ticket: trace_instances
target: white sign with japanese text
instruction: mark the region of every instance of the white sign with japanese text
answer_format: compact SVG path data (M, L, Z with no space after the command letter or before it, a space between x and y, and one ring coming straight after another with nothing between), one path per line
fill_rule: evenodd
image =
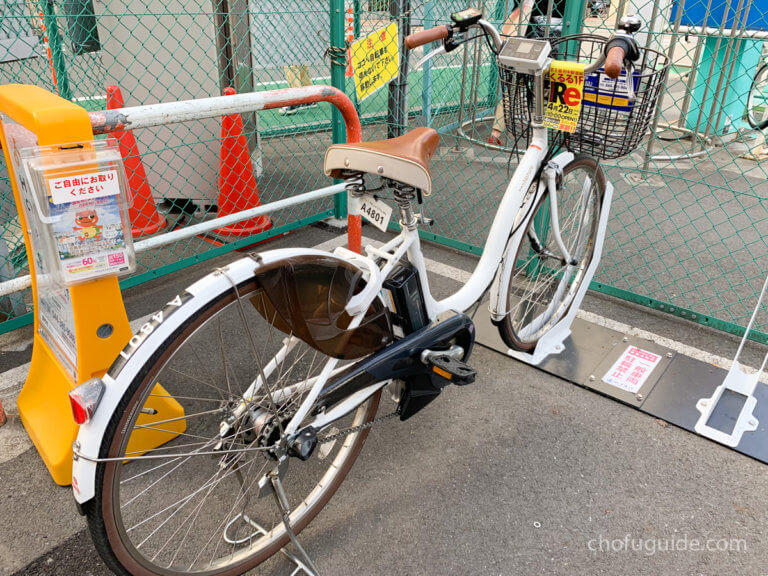
M633 346L629 346L603 377L602 381L634 394L638 392L662 358L661 356Z
M51 200L52 204L57 205L79 201L96 199L120 194L120 189L118 175L116 170L107 170L95 173L48 179Z

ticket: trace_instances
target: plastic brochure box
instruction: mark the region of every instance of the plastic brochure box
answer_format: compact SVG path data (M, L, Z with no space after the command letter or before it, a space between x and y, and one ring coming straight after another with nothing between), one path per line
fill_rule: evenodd
M44 263L42 268L52 275L52 280L66 286L105 276L128 274L135 269L135 261L126 193L128 188L122 159L117 144L107 140L59 146L23 148L18 152L22 179L20 188L37 255Z

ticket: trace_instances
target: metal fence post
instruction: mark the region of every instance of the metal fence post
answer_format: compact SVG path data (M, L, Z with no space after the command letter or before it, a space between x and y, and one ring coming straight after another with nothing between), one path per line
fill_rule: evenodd
M330 53L331 69L331 85L346 93L345 81L345 15L344 0L330 0L330 39L331 49ZM335 107L332 111L332 143L341 143L346 142L346 133L343 119L340 112ZM347 198L345 192L335 196L334 201L335 218L341 219L347 217Z
M581 31L585 12L586 0L567 0L563 16L564 16L562 35L565 36L579 34ZM578 43L572 42L566 42L565 55L573 55L574 60L578 60Z
M425 118L426 126L431 126L432 120L432 112L431 108L432 98L432 61L430 60L423 64L422 89L422 113ZM435 26L434 13L434 4L433 0L427 0L424 5L423 28L427 29ZM424 47L425 54L432 50L437 43L431 43Z
M60 96L71 101L72 96L69 84L67 72L54 4L53 0L44 0L42 4L44 21L49 45L51 52L51 58L56 78L54 82Z
M355 39L359 38L361 31L361 0L353 0L353 32Z
M388 89L387 134L388 138L396 137L402 134L407 123L407 86L408 64L408 51L404 44L405 37L410 34L411 10L411 0L390 0L389 8L392 20L397 21L399 30L399 51L401 55L399 73L398 77L390 83Z

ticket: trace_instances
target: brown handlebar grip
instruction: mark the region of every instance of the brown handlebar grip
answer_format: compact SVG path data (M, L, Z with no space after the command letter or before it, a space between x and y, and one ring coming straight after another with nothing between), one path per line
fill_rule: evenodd
M623 68L623 63L625 55L624 47L618 46L613 46L608 52L606 56L605 66L604 67L606 75L610 78L615 79L619 77Z
M405 46L410 50L428 43L450 37L452 31L450 26L446 25L441 25L430 29L426 29L409 35L405 38Z

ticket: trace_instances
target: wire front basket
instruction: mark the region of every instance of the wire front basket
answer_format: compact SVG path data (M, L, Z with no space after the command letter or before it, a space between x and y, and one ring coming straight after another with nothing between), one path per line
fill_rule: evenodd
M669 60L663 53L647 48L640 48L640 58L631 74L635 95L634 100L628 100L626 88L626 70L618 82L608 78L602 69L586 76L580 117L574 133L549 131L551 144L560 143L573 152L579 152L603 159L614 159L628 154L637 148L651 121L669 68ZM512 149L524 149L530 136L530 127L534 103L533 76L516 72L511 68L499 64L499 74L507 133L512 139ZM606 38L594 35L582 34L549 39L552 49L551 57L557 60L580 61L585 62L596 60L602 53ZM549 81L546 75L544 85L545 107L549 94Z

